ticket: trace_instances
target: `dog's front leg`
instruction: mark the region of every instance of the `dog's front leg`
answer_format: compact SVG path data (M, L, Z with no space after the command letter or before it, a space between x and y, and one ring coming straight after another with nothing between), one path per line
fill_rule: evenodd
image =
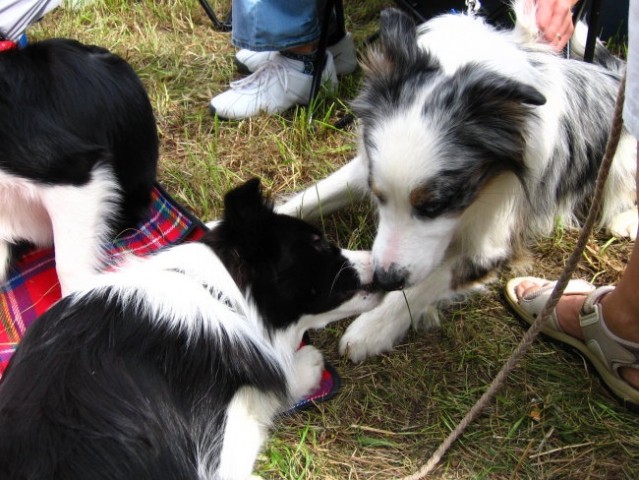
M104 267L106 259L105 243L110 240L108 219L113 218L117 197L115 193L119 190L107 171L95 171L92 182L81 187L67 186L55 187L46 191L43 197L44 205L50 216L55 250L56 269L60 283L62 295L66 295L72 291L83 287L88 278L100 271Z
M322 215L330 213L350 203L363 201L368 191L368 167L364 157L358 156L323 180L294 196L283 204L276 207L276 212L312 221L318 218Z
M280 406L280 401L275 395L262 392L252 387L243 387L236 393L228 407L221 454L217 474L212 477L221 480L244 480L255 478L252 474L255 461L265 441L268 437L268 430Z
M449 268L440 267L422 283L401 291L389 292L380 306L359 316L348 328L340 341L340 353L347 356L354 362L360 362L371 356L390 350L405 336L412 323L417 327L423 320L430 321L437 318L434 305L437 301L451 297L453 293L449 287L451 275Z

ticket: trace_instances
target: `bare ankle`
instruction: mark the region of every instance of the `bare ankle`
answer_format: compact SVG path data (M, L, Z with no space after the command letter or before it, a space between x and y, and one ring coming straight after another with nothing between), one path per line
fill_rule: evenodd
M616 289L605 296L601 301L605 323L612 332L619 337L634 342L639 342L639 311L635 311L633 307L633 301L628 299L622 290Z
M288 49L289 52L299 55L306 55L314 53L317 49L317 44L315 43L310 43L312 44L308 44L295 47L291 48Z

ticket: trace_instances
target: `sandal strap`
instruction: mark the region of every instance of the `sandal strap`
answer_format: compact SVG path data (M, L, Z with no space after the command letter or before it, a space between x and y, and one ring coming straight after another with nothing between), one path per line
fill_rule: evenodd
M587 297L582 307L581 312L583 314L590 314L594 313L596 306L600 304L600 300L607 294L614 290L616 287L608 285L595 288Z
M620 368L630 368L639 369L639 344L622 339L609 330L604 320L602 307L600 299L615 288L611 286L604 286L596 289L588 295L580 312L580 322L586 345L612 371L616 377L621 378L619 372Z
M552 281L543 286L524 295L519 300L519 304L535 318L541 313L544 307L556 285L557 281ZM594 286L584 280L578 279L574 279L569 281L562 295L587 295L595 290ZM553 309L548 319L547 317L546 323L550 328L561 333L565 333L556 315L556 309Z

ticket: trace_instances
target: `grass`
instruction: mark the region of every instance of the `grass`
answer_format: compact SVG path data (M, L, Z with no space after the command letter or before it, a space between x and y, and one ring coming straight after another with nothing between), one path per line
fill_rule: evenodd
M160 180L170 193L204 220L220 216L224 191L257 174L273 194L289 194L334 170L355 155L356 129L337 130L332 125L349 112L348 102L358 92L360 74L342 79L336 96L323 96L313 109L312 120L305 109L240 122L218 123L207 112L209 97L225 89L229 81L238 77L232 63L233 51L228 34L215 31L196 0L101 0L76 10L58 9L28 31L32 40L56 36L69 37L109 48L130 61L145 83L153 103L161 139ZM416 471L476 401L525 332L523 326L509 311L500 292L506 276L484 293L444 307L440 332L412 333L394 351L355 365L337 355L337 344L347 322L313 334L313 341L341 373L343 385L337 398L279 420L256 468L261 477L276 479L381 479L402 477ZM536 342L487 410L449 451L432 477L446 479L639 479L639 417L619 407L582 359L545 340ZM591 240L577 276L602 283L615 281L627 260L632 243L599 235ZM351 248L369 248L374 232L374 217L365 206L323 219L322 226L333 240ZM556 278L575 241L575 232L558 228L554 236L533 246L535 273ZM378 1L346 2L347 25L361 51L368 36L376 31L380 8L391 2Z

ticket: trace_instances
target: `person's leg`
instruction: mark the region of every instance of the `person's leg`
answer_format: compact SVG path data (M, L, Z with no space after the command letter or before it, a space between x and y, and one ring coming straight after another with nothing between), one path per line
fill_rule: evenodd
M280 0L261 1L251 0L233 0L233 44L266 57L254 73L239 81L231 83L230 89L212 98L210 104L210 112L222 119L242 119L252 117L262 113L281 113L296 105L309 103L317 55L317 43L320 31L317 0L291 2ZM327 52L321 79L322 83L332 90L337 86L335 66L331 54Z
M232 7L233 11L232 20L232 42L236 47L255 51L281 51L293 48L312 49L319 39L320 33L318 6L316 0L298 1L293 2L286 0L234 0Z
M616 288L602 299L603 314L608 326L612 332L624 339L639 343L639 245L636 240L628 263L624 272L617 283ZM639 388L639 370L633 369L622 369L621 376L632 385ZM638 146L637 175L637 188L639 191L639 143Z
M335 12L327 12L327 0L299 2L294 5L277 0L273 2L257 3L253 0L234 0L234 24L232 32L232 43L239 48L235 57L235 63L239 72L248 75L270 61L282 51L289 52L298 55L311 55L317 50L324 13L330 15L327 43L327 48L332 54L337 75L346 75L354 72L359 67L353 37L345 31L343 18L339 18ZM268 25L259 20L268 14L275 17ZM288 20L292 17L293 21Z

